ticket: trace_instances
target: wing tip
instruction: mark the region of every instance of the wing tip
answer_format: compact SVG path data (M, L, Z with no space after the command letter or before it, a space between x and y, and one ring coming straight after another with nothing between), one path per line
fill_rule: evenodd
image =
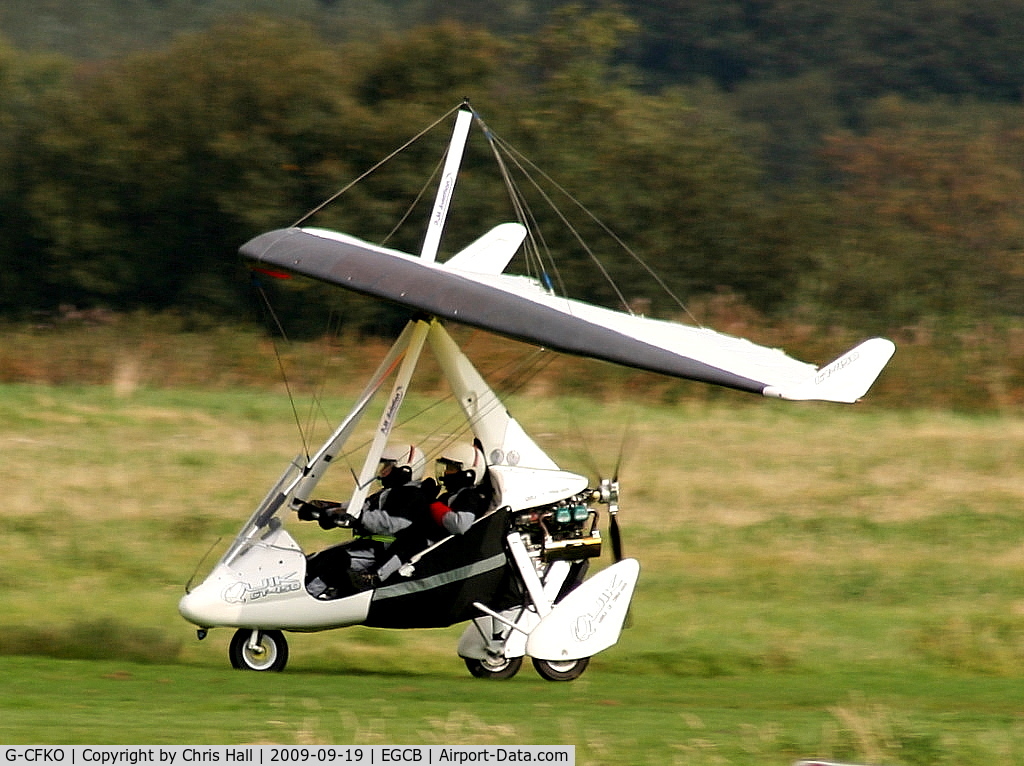
M810 377L793 386L767 386L762 392L763 396L796 401L827 401L841 403L855 403L863 397L874 383L895 352L896 346L890 339L877 337L865 341L818 370Z

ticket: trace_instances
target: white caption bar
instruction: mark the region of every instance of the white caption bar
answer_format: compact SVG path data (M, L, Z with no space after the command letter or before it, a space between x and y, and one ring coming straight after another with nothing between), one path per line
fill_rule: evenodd
M36 766L135 766L141 764L163 764L167 766L181 766L185 764L214 764L218 766L293 766L325 764L375 766L382 764L394 766L418 766L480 764L558 764L562 766L575 766L575 746L510 745L420 746L170 746L75 746L11 746L0 748L0 764L29 764Z

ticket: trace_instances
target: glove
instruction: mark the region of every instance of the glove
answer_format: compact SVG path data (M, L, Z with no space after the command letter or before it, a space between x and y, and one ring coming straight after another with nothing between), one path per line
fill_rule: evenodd
M299 520L306 521L318 520L320 513L320 509L311 503L303 502L297 510L297 516Z
M344 504L325 500L312 500L301 504L297 510L297 515L300 520L307 521L320 520L324 514L328 514L337 509L344 508Z
M361 527L359 519L352 515L346 512L335 514L331 516L335 521L336 526L343 528L361 529Z
M317 520L322 529L344 528L351 529L356 533L361 534L365 531L360 523L359 519L345 512L339 513L334 513L326 511L321 513Z

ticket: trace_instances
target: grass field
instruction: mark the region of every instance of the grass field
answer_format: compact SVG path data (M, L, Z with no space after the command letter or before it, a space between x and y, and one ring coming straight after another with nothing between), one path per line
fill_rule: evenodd
M199 560L219 537L226 542L301 446L287 397L264 392L7 385L0 388L5 533L0 539L0 740L9 744L448 743L576 744L579 764L786 764L809 756L876 764L1018 764L1024 762L1024 518L1024 483L1017 470L1024 452L1024 418L766 402L738 396L670 407L521 396L511 401L513 412L562 465L579 471L612 471L625 444L622 468L624 545L643 565L629 631L574 684L546 684L527 669L507 683L470 679L453 651L459 629L402 632L355 629L292 637L292 662L281 676L235 672L227 664L228 631L215 631L201 644L176 612L176 603ZM302 531L304 543L317 546L335 540L315 527Z

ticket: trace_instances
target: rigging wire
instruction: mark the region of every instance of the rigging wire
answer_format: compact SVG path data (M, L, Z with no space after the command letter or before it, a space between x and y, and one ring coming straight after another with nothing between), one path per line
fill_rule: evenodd
M477 115L478 120L498 167L510 201L517 219L524 227L527 233L527 244L524 250L529 268L531 254L536 263L537 275L549 290L552 287L542 253L547 253L551 270L558 282L560 293L566 294L566 288L545 240L542 229L538 224L537 220L525 197L508 168L503 155L496 143L494 135Z
M508 154L512 163L537 191L548 205L564 223L597 266L619 298L627 312L634 313L607 271L593 252L550 197L533 178L525 166L529 166L581 210L616 242L626 253L649 273L666 293L696 324L700 324L668 286L622 239L561 185L514 147L491 130L479 115L473 112L491 149L518 219L527 229L529 245L533 248L541 274L545 274L540 245L547 254L562 293L566 293L565 286L539 226L522 190L509 170L504 154ZM613 473L614 481L618 478L633 426L634 412L622 434ZM578 456L598 478L604 475L594 455L587 449L583 455L576 449ZM576 444L587 444L579 423L570 411L571 430L579 437Z
M328 378L327 371L330 366L332 357L329 352L330 342L332 338L340 337L342 324L340 313L332 308L326 324L323 341L327 347L322 355L321 374L317 378L319 382L316 389L312 394L307 415L306 427L309 434L309 439L312 440L318 416L322 417L329 430L334 430L331 418L326 411L324 405L324 399Z
M427 190L432 184L434 180L439 174L446 158L442 156L428 179L424 184L415 198L395 225L383 239L380 243L382 245L388 242L391 238L404 224L425 194Z
M516 167L522 171L526 179L541 196L555 214L573 236L577 242L598 269L614 292L625 311L632 314L633 312L627 300L604 265L584 240L578 230L555 203L548 194L525 169L519 161L520 157L516 152L509 147L510 155Z
M324 370L319 388L312 396L306 418L305 429L298 414L298 409L278 345L275 339L273 345L276 358L287 391L302 444L303 452L308 460L310 453L309 441L315 428L317 414L321 415L329 426L331 421L323 406L323 393L326 387L326 369L329 363L327 354L324 355ZM435 128L461 107L461 105L450 110L346 185L306 213L293 223L292 227L298 227L331 204L357 184L377 170ZM387 242L403 224L415 208L438 173L444 157L398 222L380 244ZM287 335L269 300L268 296L261 285L257 285L265 309L274 322L280 335L287 343ZM328 322L328 336L331 331L332 318L336 319L340 328L340 318L332 309L332 317Z
M308 461L310 454L310 450L306 435L299 418L296 402L276 337L272 332L271 337L276 360L283 380L292 411L300 436L303 451ZM255 287L262 300L262 304L267 313L267 317L272 320L278 332L287 344L288 341L287 335L282 324L273 307L265 290L260 282L254 278Z
M486 399L477 401L478 411L473 418L464 419L460 428L453 430L447 428L449 435L442 443L442 450L461 438L476 425L497 409L506 409L505 398L512 396L553 362L556 356L541 349L535 349L519 362L514 360L503 365L512 369L509 375L495 384L503 389L503 396L499 397L492 389ZM464 412L458 412L449 417L446 423L434 430L429 436L434 437L443 430L444 426L459 418L465 418ZM497 371L489 371L486 377L497 376ZM411 420L421 413L416 413ZM448 399L455 397L453 393ZM516 377L518 373L518 383Z
M550 194L537 180L536 175L545 181L602 230L655 280L661 288L696 325L701 324L660 276L607 225L579 200L515 147L492 131L476 111L472 110L474 117L481 128L496 162L516 217L527 231L527 247L523 249L528 261L533 257L540 278L547 289L553 290L549 274L553 274L562 294L568 293L548 243L524 192L512 171L518 171L563 224L603 276L628 314L635 313L609 272ZM349 183L298 219L292 226L299 226L339 198L351 188L376 171L466 105L462 103L447 112ZM306 432L301 423L280 351L275 340L274 349L308 460L310 452ZM537 365L545 350L536 350L527 368L524 364L520 371L522 378L512 393L518 390L552 362L557 355L547 354L541 367ZM437 176L444 161L443 155L430 177L383 242L389 241L407 220ZM307 428L312 430L317 412L330 422L323 408L327 361L325 356L324 382L311 403L307 418ZM287 341L287 336L264 291L260 286L261 296L282 337ZM398 425L407 424L455 395L449 396L421 410ZM481 418L494 407L503 405L496 397L481 413ZM460 433L449 437L453 441L474 424L468 422ZM346 459L355 451L364 448L365 444L342 454ZM437 436L440 426L430 437Z
M544 349L533 349L525 356L505 362L483 374L485 379L505 375L494 385L503 389L503 396L513 396L555 360L559 356ZM474 418L467 419L461 409L455 411L420 438L420 447L436 439L440 440L435 452L439 453L461 438L479 422L496 409L506 407L503 399L493 392L485 401L478 401L480 409ZM396 429L407 427L436 408L452 401L456 397L453 391L421 408L396 424ZM351 466L351 457L364 451L373 439L369 438L338 455ZM452 423L460 422L460 427L453 428Z
M543 190L526 168L528 167L550 184L562 195L603 231L650 276L654 279L659 286L697 326L703 326L660 275L608 226L577 198L531 160L509 143L490 130L477 115L478 120L493 151L497 154L499 147L508 153L514 164L548 204L559 218L563 222L597 266L615 292L627 312L633 313L624 297L603 265L548 194ZM506 170L505 162L499 162L499 166L504 174Z
M463 106L461 104L447 112L432 124L422 130L388 155L342 188L299 218L292 226L297 227L332 203L354 186L413 144Z
M471 111L483 133L493 154L517 218L528 231L527 257L532 253L537 262L538 274L548 289L552 288L542 253L546 253L551 272L558 282L561 294L567 294L567 290L535 217L527 202L524 194L510 171L507 157L565 226L599 271L615 294L624 311L630 314L635 313L608 270L552 197L538 182L533 174L542 178L605 233L658 284L663 291L696 326L703 326L682 300L650 265L602 220L563 186L510 143L494 132L475 109ZM451 109L363 173L301 217L292 226L297 227L332 203L354 186L402 152L467 104L463 102ZM382 241L387 242L407 220L439 172L444 160L443 155L430 177L397 223Z

